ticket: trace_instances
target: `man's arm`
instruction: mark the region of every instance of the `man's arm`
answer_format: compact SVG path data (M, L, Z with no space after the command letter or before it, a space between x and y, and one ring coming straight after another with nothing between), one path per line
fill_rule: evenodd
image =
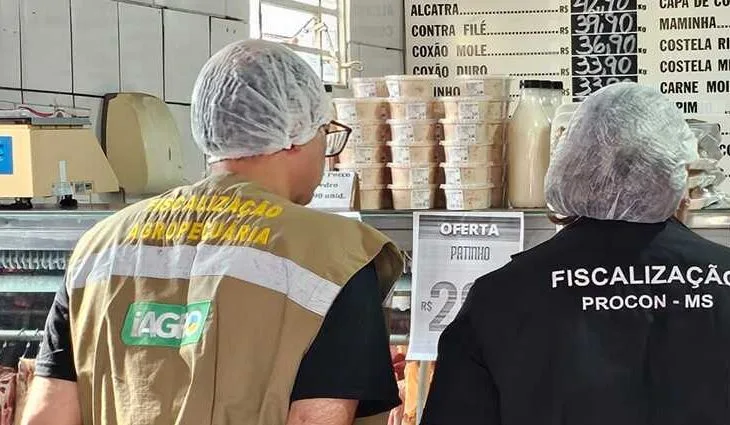
M341 291L326 316L320 331L302 361L292 393L291 414L306 418L330 414L332 421L326 423L326 416L321 419L294 423L352 424L354 417L368 417L387 412L401 403L390 355L388 335L382 305L381 294L374 265L368 265L356 274ZM307 412L305 417L298 412Z
M476 342L478 338L474 332L468 314L469 300L459 314L440 337L438 349L438 358L421 425L440 425L463 424L496 425L501 424L498 392L488 368L483 364L482 357Z
M21 425L81 425L82 421L76 382L50 378L35 377L33 381L22 417Z
M25 410L22 414L22 425L81 425L81 415L76 380L76 376L70 334L68 295L64 285L57 293L47 319L44 334L44 339L37 357L35 375L28 397Z
M358 404L357 400L327 399L313 399L311 400L302 400L292 403L288 420L286 425L349 425L353 423L355 416Z

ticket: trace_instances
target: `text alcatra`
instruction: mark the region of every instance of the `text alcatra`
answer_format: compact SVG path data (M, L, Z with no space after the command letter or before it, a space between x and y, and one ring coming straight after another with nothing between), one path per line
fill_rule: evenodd
M457 3L428 3L426 4L414 4L411 9L411 16L444 16L459 15L459 8Z

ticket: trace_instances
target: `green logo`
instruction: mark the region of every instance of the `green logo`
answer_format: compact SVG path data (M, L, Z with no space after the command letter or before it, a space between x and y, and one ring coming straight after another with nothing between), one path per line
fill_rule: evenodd
M133 303L129 306L122 331L122 340L126 345L135 346L147 346L170 347L176 348L197 343L201 340L210 310L211 302L205 301L185 305L165 304L146 302Z

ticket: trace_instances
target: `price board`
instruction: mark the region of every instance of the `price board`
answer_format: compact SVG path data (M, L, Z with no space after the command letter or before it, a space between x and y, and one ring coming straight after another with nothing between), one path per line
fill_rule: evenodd
M434 96L461 95L461 90L456 77L464 75L477 76L491 74L511 75L514 79L510 95L517 98L520 79L562 80L567 101L580 101L603 87L618 82L631 81L655 87L675 102L687 118L708 117L722 126L724 145L730 146L730 53L730 0L459 0L441 3L419 0L405 0L406 69L409 74L436 76L438 81ZM730 155L719 164L730 174ZM730 193L730 179L720 188Z
M566 95L578 101L605 86L619 81L632 81L654 85L666 94L676 96L679 106L688 114L729 114L730 74L730 0L518 0L460 0L447 3L437 3L421 0L406 0L406 69L411 74L436 76L440 79L435 96L460 95L461 89L455 81L456 76L497 74L510 75L518 79L547 79L564 81ZM513 94L518 92L515 84Z
M459 311L476 279L502 267L510 261L511 256L524 250L524 214L516 212L481 212L467 213L426 212L414 213L413 232L414 243L411 306L411 329L408 360L435 361L437 356L437 344L440 336Z

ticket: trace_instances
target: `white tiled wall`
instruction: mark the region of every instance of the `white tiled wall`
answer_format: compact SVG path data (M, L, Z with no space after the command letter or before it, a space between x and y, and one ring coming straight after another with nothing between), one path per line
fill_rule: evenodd
M191 90L201 68L210 56L210 18L205 16L173 11L165 10L163 15L165 32L164 37L164 62L166 71L164 80L166 101L185 103L190 103Z
M351 0L350 12L351 16L349 53L351 60L362 62L363 72L352 72L352 77L373 77L404 73L404 0Z
M70 7L69 0L20 0L20 8L22 83L23 88L48 91L72 92L71 30Z
M189 100L195 78L206 59L231 41L249 38L249 0L0 0L0 100L46 104L73 105L90 109L95 130L100 136L99 115L103 95L108 92L137 91L154 95L168 102L181 134L186 178L192 181L199 177L204 167L203 158L194 147L189 126ZM353 72L351 76L378 76L403 72L403 0L350 0L350 24L349 59L363 61L364 72Z
M233 19L249 19L248 0L134 0L127 1L105 0L0 0L0 101L66 105L90 109L96 134L100 136L100 112L103 94L121 91L136 91L151 94L167 101L180 131L186 179L190 181L198 180L204 169L204 158L194 146L190 129L190 96L195 79L203 63L215 52L232 41L249 38L248 23ZM162 10L161 5L175 8Z

